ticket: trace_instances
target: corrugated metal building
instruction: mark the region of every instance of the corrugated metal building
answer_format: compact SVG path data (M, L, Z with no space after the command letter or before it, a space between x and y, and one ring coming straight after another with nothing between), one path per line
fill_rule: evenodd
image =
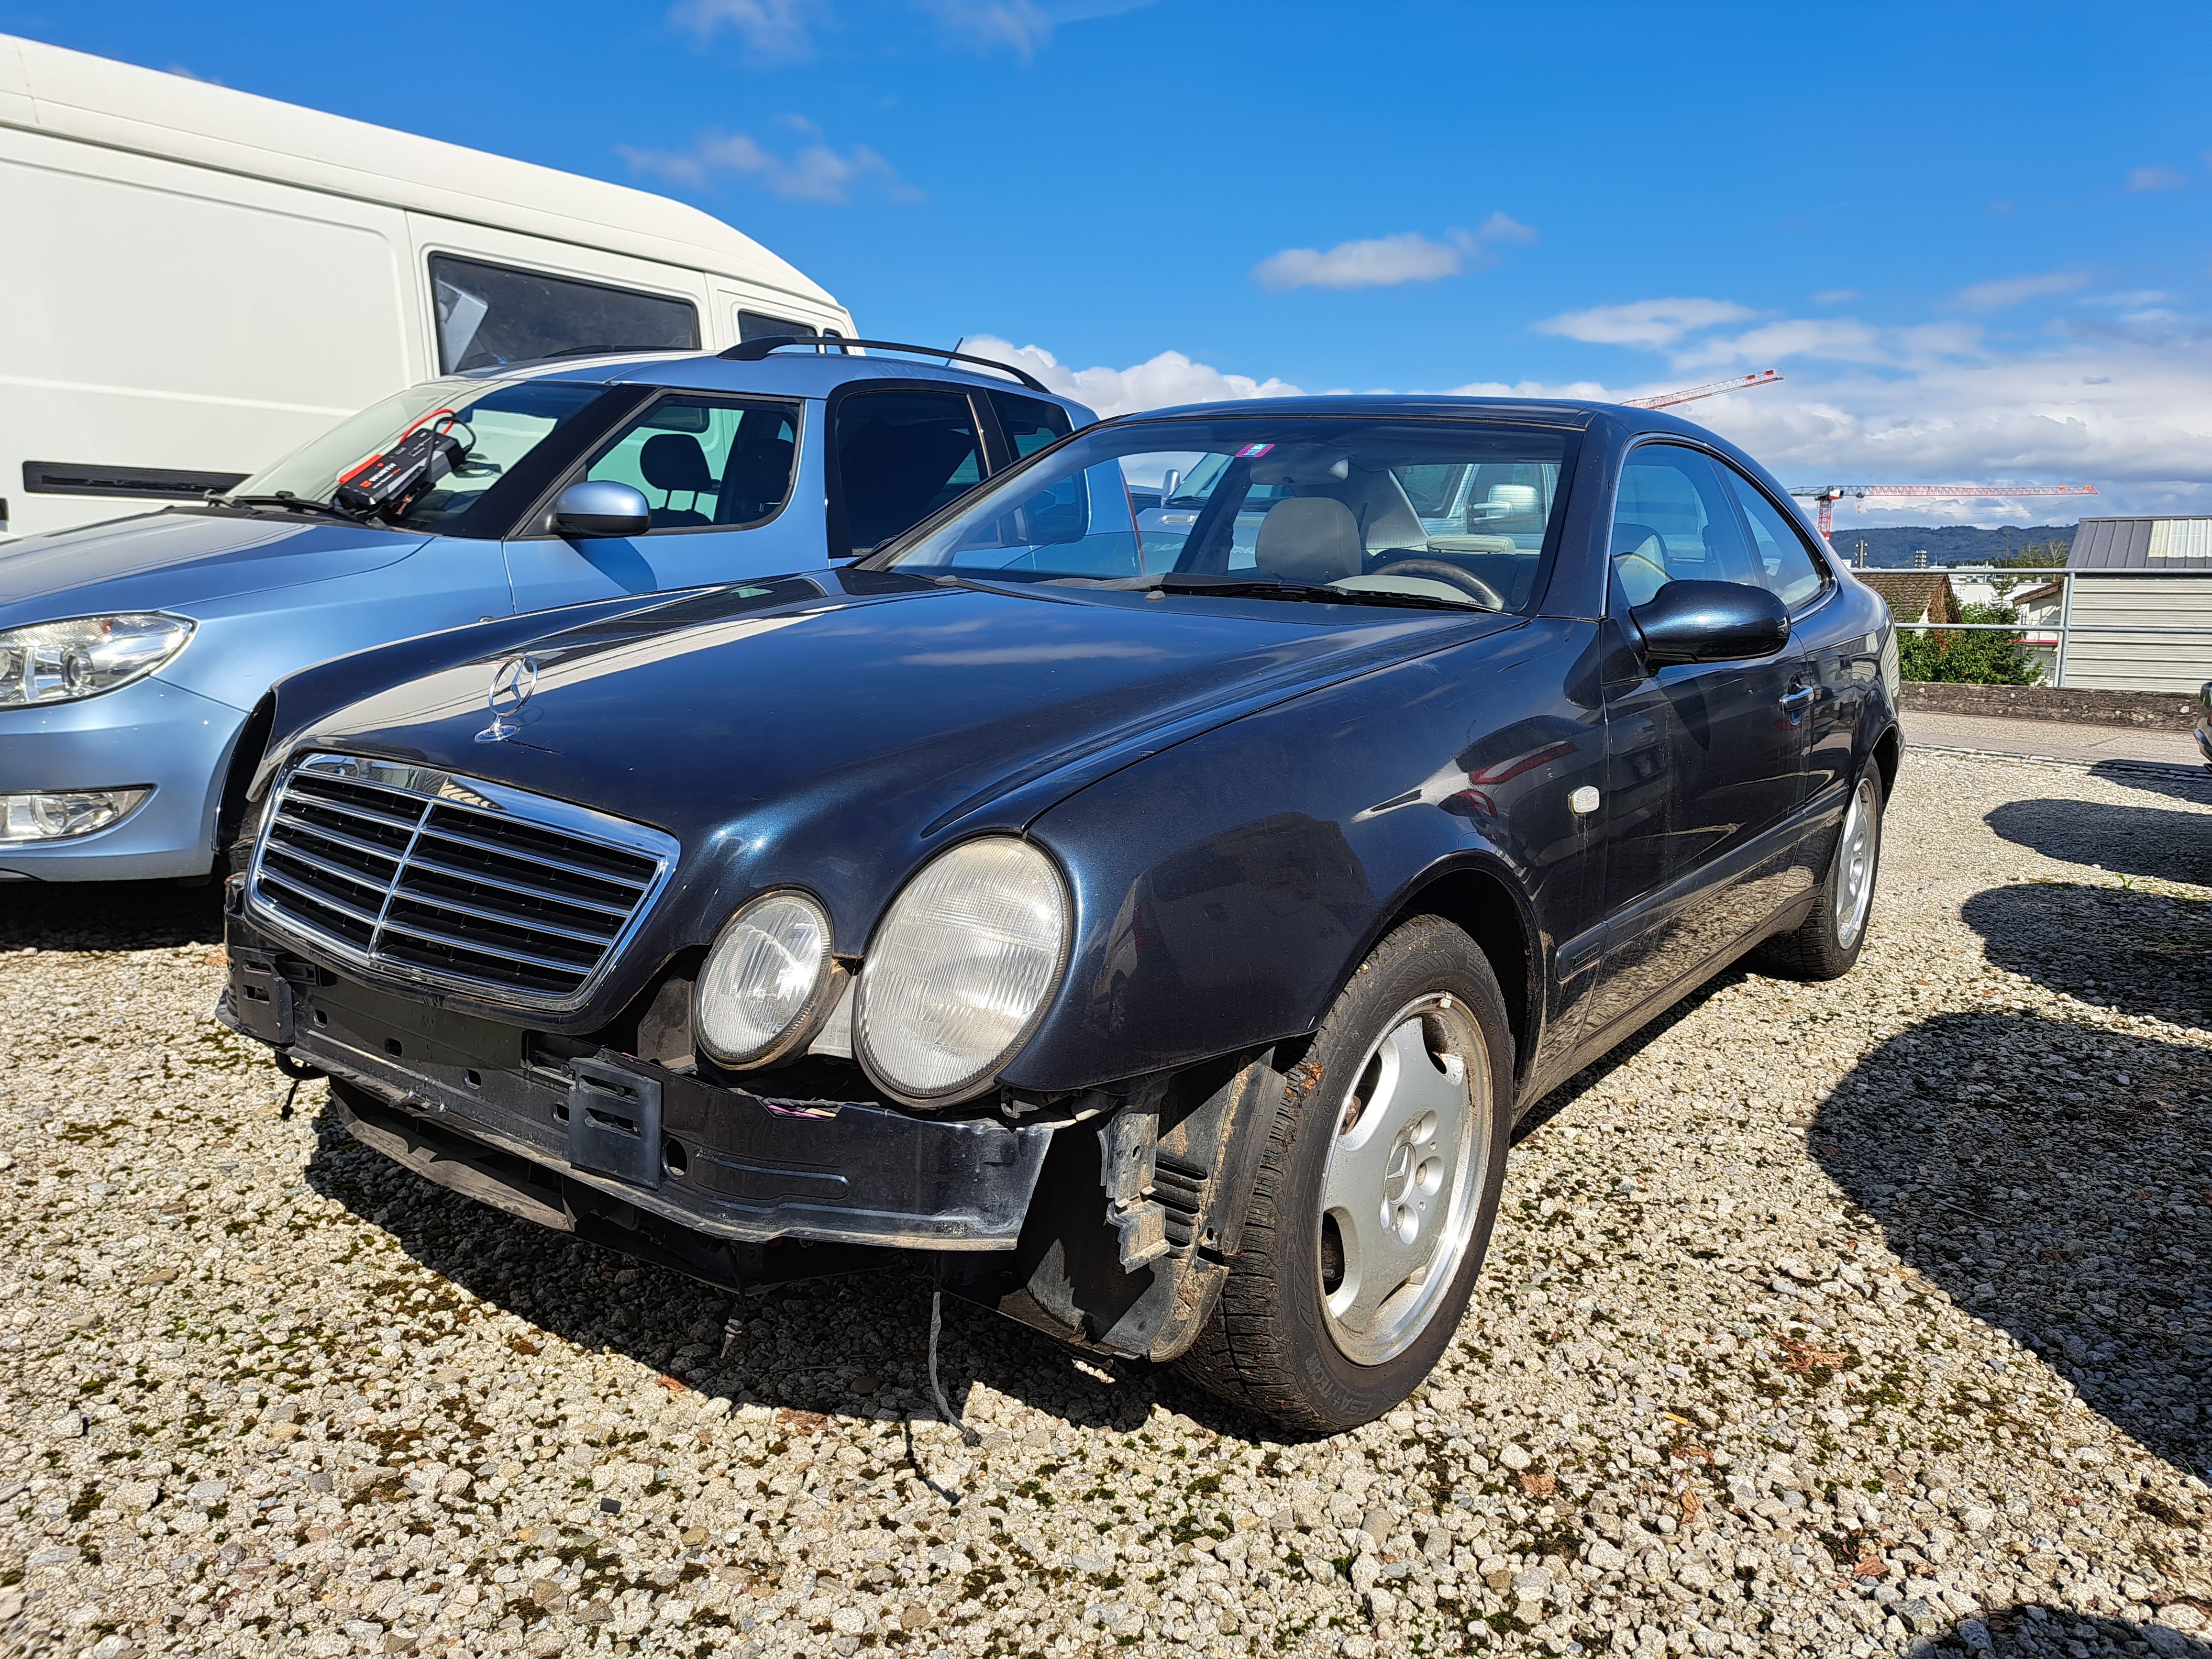
M2212 633L2099 633L2099 623L2137 628L2212 629L2212 517L2087 518L2080 521L2069 559L2070 595L2065 610L2072 630L2064 650L2063 684L2070 687L2123 690L2194 693L2212 674Z

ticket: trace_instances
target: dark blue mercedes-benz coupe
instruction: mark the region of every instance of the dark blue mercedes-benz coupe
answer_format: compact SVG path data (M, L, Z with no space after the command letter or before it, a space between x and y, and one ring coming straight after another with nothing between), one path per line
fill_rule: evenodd
M1111 421L1066 437L859 561L814 573L578 608L431 635L320 666L282 683L246 869L231 887L228 1023L331 1078L336 1112L368 1146L484 1202L733 1288L920 1261L940 1285L1088 1350L1163 1361L1287 1427L1328 1431L1377 1417L1422 1380L1462 1316L1493 1224L1516 1113L1744 953L1788 976L1840 975L1863 948L1899 741L1892 623L1754 461L1675 417L1597 404L1362 397L1200 406Z

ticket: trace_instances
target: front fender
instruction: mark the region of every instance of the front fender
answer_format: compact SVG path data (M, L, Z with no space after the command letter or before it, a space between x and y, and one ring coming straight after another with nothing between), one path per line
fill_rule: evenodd
M1602 710L1571 702L1575 662L1593 646L1594 627L1570 620L1540 619L1530 625L1330 686L1211 731L1088 787L1037 817L1030 833L1061 860L1075 895L1076 922L1068 970L1040 1030L1004 1075L1014 1087L1079 1089L1261 1046L1313 1030L1358 963L1413 896L1438 879L1480 872L1518 896L1516 916L1547 974L1551 944L1587 927L1589 840L1565 799L1580 784L1602 782Z

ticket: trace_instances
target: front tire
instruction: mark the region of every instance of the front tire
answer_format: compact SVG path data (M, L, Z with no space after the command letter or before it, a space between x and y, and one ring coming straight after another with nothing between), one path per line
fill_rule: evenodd
M1840 978L1856 965L1866 941L1879 866L1885 795L1879 769L1870 765L1855 785L1829 865L1809 914L1795 930L1767 939L1753 954L1753 964L1778 976L1815 981Z
M1464 932L1437 917L1419 917L1392 932L1362 964L1332 1006L1268 1124L1248 1131L1269 1134L1237 1257L1212 1313L1179 1366L1206 1389L1295 1431L1338 1432L1372 1420L1404 1401L1428 1374L1453 1336L1477 1279L1497 1214L1513 1118L1512 1040L1501 992L1486 957Z

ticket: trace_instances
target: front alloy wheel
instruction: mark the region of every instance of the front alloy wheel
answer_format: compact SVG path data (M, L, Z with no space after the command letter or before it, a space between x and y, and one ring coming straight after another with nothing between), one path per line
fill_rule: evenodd
M1267 1121L1247 1131L1268 1135L1237 1255L1211 1316L1180 1365L1206 1389L1293 1430L1337 1431L1374 1419L1404 1400L1429 1372L1451 1339L1471 1293L1496 1215L1510 1129L1512 1042L1503 998L1486 958L1465 932L1434 916L1409 921L1380 943L1333 1004Z

